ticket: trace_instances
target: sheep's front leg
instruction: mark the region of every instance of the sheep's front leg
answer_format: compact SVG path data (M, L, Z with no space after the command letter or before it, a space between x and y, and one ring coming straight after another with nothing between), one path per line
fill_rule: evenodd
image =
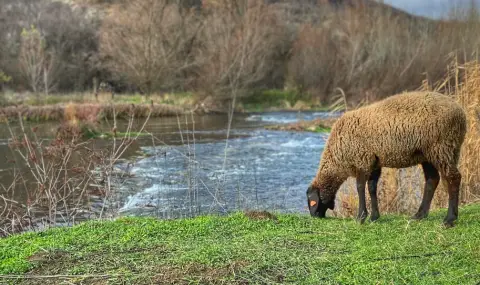
M365 175L361 174L362 175L357 175L356 180L357 191L359 196L359 205L357 217L357 221L358 221L363 224L365 220L368 215L367 206L366 208L365 192L366 180Z
M379 169L374 170L371 174L368 181L368 188L371 200L371 205L372 213L369 220L373 221L377 220L380 216L378 203L377 192L377 187L378 181L381 175L381 168L377 168Z

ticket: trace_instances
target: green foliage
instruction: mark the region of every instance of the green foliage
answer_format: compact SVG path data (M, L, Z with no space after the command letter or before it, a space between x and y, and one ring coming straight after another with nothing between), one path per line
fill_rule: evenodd
M260 111L271 108L284 108L288 109L295 105L297 101L301 100L309 102L312 99L310 95L301 93L295 90L269 89L271 90L267 90L257 91L246 97L241 99L241 102L247 110Z
M0 84L2 83L6 83L10 82L12 78L6 74L4 72L0 71Z
M80 131L83 137L88 139L89 138L93 138L98 137L102 135L103 134L99 132L98 128L94 125L86 123L80 123Z
M317 126L311 129L308 129L306 130L314 132L319 133L327 133L331 131L331 130L332 129L319 126Z
M447 210L434 211L424 221L411 221L405 216L384 215L376 222L359 225L352 219L315 219L305 215L280 214L277 219L252 220L242 213L236 213L225 217L207 216L190 219L158 220L151 218L121 218L114 221L92 221L70 228L57 228L37 233L27 233L0 240L0 274L23 274L32 270L41 275L74 274L111 274L110 281L116 284L136 284L180 283L186 280L205 284L207 280L227 283L270 284L274 283L289 284L474 284L478 282L480 269L480 204L460 207L458 224L454 228L446 229L440 224ZM25 280L24 284L31 284L32 280Z
M46 47L46 43L41 34L39 30L33 25L32 26L31 24L30 29L27 29L23 28L21 34L22 39L28 43L29 44L35 44L39 45L39 48L43 49Z

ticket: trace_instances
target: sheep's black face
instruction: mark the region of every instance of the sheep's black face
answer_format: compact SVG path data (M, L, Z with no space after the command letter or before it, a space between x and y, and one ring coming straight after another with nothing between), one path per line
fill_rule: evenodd
M316 217L325 218L326 214L326 211L329 209L333 210L335 205L334 200L328 201L321 201L319 193L319 190L314 188L315 187L310 186L307 191L307 201L310 213L312 217Z

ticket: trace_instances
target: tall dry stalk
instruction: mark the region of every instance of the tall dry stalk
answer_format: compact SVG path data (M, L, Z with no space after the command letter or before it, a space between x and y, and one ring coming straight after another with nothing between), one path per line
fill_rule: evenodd
M445 80L436 86L435 90L443 92L456 97L457 101L462 105L467 115L467 131L461 152L459 166L462 178L460 197L462 203L467 203L478 200L480 196L480 64L477 59L461 65L456 60L450 69L449 74ZM434 201L438 204L446 206L447 200L443 201Z

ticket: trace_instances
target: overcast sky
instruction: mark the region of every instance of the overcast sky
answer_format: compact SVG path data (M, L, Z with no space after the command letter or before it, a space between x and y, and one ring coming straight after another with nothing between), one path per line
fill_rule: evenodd
M384 3L389 4L413 14L434 18L438 18L447 12L453 6L457 5L464 6L469 6L472 0L384 0ZM478 6L476 7L480 7L480 0L473 0Z

